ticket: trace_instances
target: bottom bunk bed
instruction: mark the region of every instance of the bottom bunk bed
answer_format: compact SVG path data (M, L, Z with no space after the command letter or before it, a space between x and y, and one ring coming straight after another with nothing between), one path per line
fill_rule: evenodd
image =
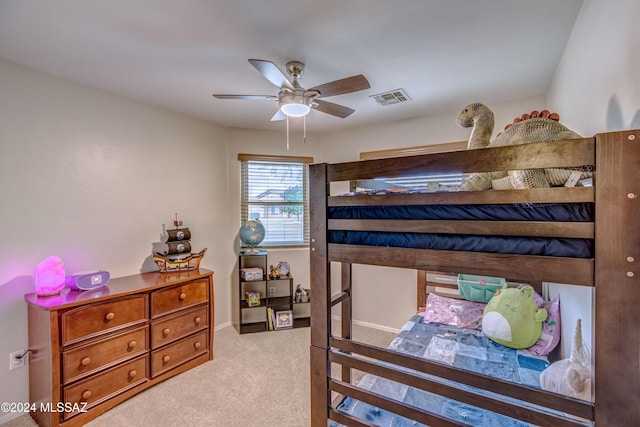
M313 427L331 425L362 426L387 425L393 426L416 425L441 426L461 425L626 426L640 421L640 407L636 402L640 391L640 336L636 331L640 317L637 274L640 245L640 141L640 130L599 134L593 138L407 157L310 166L311 250L311 419ZM352 264L364 264L495 276L533 284L538 290L543 281L587 287L594 290L594 343L592 399L584 400L539 389L538 375L551 361L520 351L505 350L497 343L485 341L481 333L425 322L425 316L413 316L387 349L357 341L352 336L353 292ZM593 165L594 187L419 194L341 197L328 193L334 183L422 173L471 172L574 166ZM587 203L593 206L594 216L585 222L474 220L332 218L332 208L411 205L494 205L507 204ZM539 238L576 238L589 240L593 252L587 257L454 250L333 241L335 231L456 234L460 232L480 236L521 236ZM488 362L502 358L513 363L500 365ZM468 352L461 358L455 355L454 348ZM426 297L418 297L418 305L426 306ZM483 344L481 351L472 347L471 342Z
M514 350L495 343L477 331L444 325L427 323L421 315L414 315L405 325L402 330L387 348L401 353L435 361L463 370L467 370L534 388L540 388L540 374L549 364L547 357L534 357L530 353ZM437 416L445 417L457 422L478 427L524 427L530 424L465 403L372 374L367 374L358 382L357 386L372 393L399 401L408 406L427 410ZM413 426L424 426L400 415L379 408L351 397L348 397L335 407L339 412L382 427ZM469 393L478 392L472 386L464 389ZM527 402L513 402L522 405Z
M386 349L415 357L432 361L464 371L474 372L499 381L511 382L533 389L541 389L540 375L551 363L547 355L559 341L547 334L529 349L517 350L494 342L481 331L482 315L486 304L461 298L455 275L438 272L426 272L419 269L417 285L418 312L408 320ZM531 424L446 397L372 374L366 374L355 382L358 387L372 393L396 400L406 405L427 410L437 416L445 417L455 422L476 427L525 427ZM419 426L425 425L351 397L346 397L335 408L341 414L363 420L380 427ZM549 323L553 335L558 338L559 300L545 301L537 294L540 307L548 307L553 320ZM454 384L471 394L483 391L460 384ZM452 383L433 376L424 376L432 381L443 384ZM516 405L527 406L527 402L513 400ZM337 427L340 423L334 422L330 425ZM587 419L582 425L591 425ZM423 375L414 371L412 375Z

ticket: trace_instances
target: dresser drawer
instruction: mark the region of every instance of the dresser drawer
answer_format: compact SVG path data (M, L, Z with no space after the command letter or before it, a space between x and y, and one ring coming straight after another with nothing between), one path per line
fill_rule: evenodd
M82 346L63 352L63 383L66 384L86 376L99 370L113 365L119 362L144 354L148 349L148 327L144 326L135 330L122 333L92 342L92 344Z
M203 280L199 280L182 285L156 291L151 294L151 316L152 318L178 310L190 306L208 301L208 282Z
M188 360L198 356L208 351L208 329L185 338L181 340L157 350L152 351L151 362L152 377L159 375L179 365Z
M146 322L147 314L147 295L137 295L137 296L120 299L92 305L86 306L63 313L61 317L62 339L63 346L87 337L140 323Z
M147 369L148 363L148 356L144 356L122 364L84 380L63 388L63 401L72 406L88 409L126 390L148 381L148 374ZM76 412L64 412L64 419L67 419L78 413Z
M209 305L204 305L198 308L186 311L162 320L154 321L151 326L151 348L154 349L166 344L203 329L207 328L208 324L208 317Z

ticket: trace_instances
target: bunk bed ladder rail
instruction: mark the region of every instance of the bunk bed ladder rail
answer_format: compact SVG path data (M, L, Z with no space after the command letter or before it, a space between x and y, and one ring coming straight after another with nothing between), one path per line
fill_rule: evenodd
M596 209L595 298L596 302L595 317L595 417L597 426L619 426L636 425L640 419L640 406L638 402L640 390L640 335L637 331L640 323L640 291L639 286L640 266L640 130L596 134Z
M327 197L329 186L327 178L327 164L314 164L309 166L309 190L310 198L309 202L310 216L310 283L312 291L310 324L311 328L310 359L311 427L326 427L331 397L328 381L331 367L328 358L331 310L330 294L331 284L330 264L328 260L327 233Z

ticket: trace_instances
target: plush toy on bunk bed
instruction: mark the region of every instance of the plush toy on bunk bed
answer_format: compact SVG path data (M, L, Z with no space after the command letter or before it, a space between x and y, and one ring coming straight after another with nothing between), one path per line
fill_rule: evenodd
M492 340L507 347L518 349L524 349L532 346L541 338L542 324L547 317L547 310L538 306L534 299L534 288L528 285L521 288L506 288L497 290L485 308L482 323L482 332Z
M535 111L518 117L491 141L491 136L494 129L495 120L492 110L482 103L472 103L459 113L456 122L460 127L472 127L467 149L473 149L495 147L582 138L583 137L560 123L559 115L545 110L541 112ZM591 176L591 166L581 167L515 170L480 173L473 173L462 184L462 189L472 191L493 189L512 189L545 188L558 185L565 185L570 177L577 181Z
M581 330L581 319L578 318L571 350L571 355L569 359L564 359L553 363L541 373L540 380L542 389L576 398L590 401L592 397L591 392L592 372L590 367L591 363L591 353L587 344L583 342Z

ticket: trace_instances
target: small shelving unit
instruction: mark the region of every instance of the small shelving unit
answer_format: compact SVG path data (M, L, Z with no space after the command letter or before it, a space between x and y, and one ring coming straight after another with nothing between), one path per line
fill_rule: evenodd
M255 332L278 330L270 319L270 312L291 311L293 316L291 328L308 327L310 323L310 302L294 303L294 294L293 278L291 274L274 279L270 278L266 251L257 251L252 253L240 253L238 266L240 311L239 330L240 334ZM263 271L262 278L254 280L247 280L242 275L242 269L259 268ZM248 291L260 292L259 304L251 306L247 303L246 295Z

